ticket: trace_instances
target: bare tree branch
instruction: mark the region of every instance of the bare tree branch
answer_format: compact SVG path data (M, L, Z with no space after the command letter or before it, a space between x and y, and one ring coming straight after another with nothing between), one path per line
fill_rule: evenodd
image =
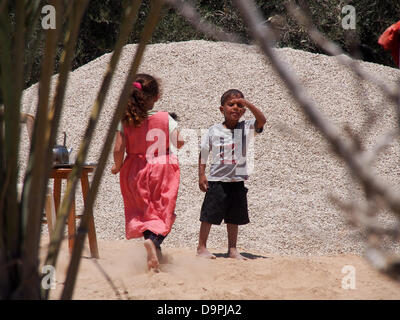
M280 60L276 51L273 47L275 42L273 30L263 23L263 19L253 0L234 0L235 5L239 8L245 23L253 36L258 42L265 55L269 58L272 66L284 82L295 99L311 122L321 133L331 145L335 153L345 161L354 177L362 183L368 199L381 199L386 206L400 219L400 202L394 188L381 182L367 164L387 143L390 137L383 137L375 148L366 156L354 148L354 145L346 143L340 136L336 127L323 116L312 99L307 95L306 91L289 67ZM369 240L371 248L366 254L369 261L380 270L385 272L393 278L400 275L400 261L398 257L392 254L387 254L382 250L376 248L372 240ZM367 206L364 212L348 206L347 211L351 212L355 221L360 222L367 230L373 239L382 234L394 234L398 236L397 225L393 228L386 228L379 226L376 220L370 218L367 213L373 208ZM357 63L347 57L341 57L342 61L361 77L372 79L369 75L362 72ZM397 91L382 82L377 82L386 95L396 103L400 101ZM333 52L338 49L333 44L322 37L319 41L323 41L323 45Z
M400 259L392 254L386 252L381 249L378 249L372 246L367 248L364 255L366 260L370 262L373 267L391 277L397 280L400 280Z
M379 137L375 145L369 150L363 153L362 156L361 161L365 163L368 166L372 164L379 154L381 152L389 145L391 144L394 139L398 134L398 130L392 130Z
M353 225L360 228L366 230L367 234L373 234L381 236L383 235L387 235L395 239L398 239L400 235L400 225L398 222L393 225L389 226L384 226L379 222L375 216L381 208L369 203L364 202L360 203L356 203L355 201L345 202L335 196L331 195L329 197L330 201L334 204L344 212L348 214L349 222Z
M263 20L254 3L252 0L246 1L234 0L242 14L245 22L249 28L253 36L259 43L261 48L265 54L270 60L272 65L292 94L306 115L332 146L334 151L345 161L352 171L353 174L359 178L366 188L381 196L386 200L393 211L400 216L400 202L396 193L390 188L384 184L365 167L360 157L354 154L351 147L340 137L339 132L335 126L325 119L312 99L306 93L306 91L295 76L293 71L285 64L280 60L276 52L271 46L274 42L273 33L267 25L263 24Z

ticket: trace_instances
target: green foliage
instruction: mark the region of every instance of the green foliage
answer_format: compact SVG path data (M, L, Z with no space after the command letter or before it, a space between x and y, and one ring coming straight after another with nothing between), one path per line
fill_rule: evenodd
M389 53L384 51L377 43L380 34L388 27L400 19L400 2L389 0L334 0L330 1L322 0L294 0L298 5L305 3L315 25L331 39L336 42L347 52L351 53L353 49L350 45L350 40L357 40L364 60L391 66L395 66ZM106 53L111 52L120 28L122 10L127 0L91 0L83 19L73 64L74 69ZM280 36L277 43L277 47L290 47L316 53L322 52L311 40L303 29L289 15L286 8L286 1L278 0L255 0L266 20L270 22L278 17ZM201 15L204 19L229 32L239 34L248 43L252 42L238 12L230 0L198 0L194 2ZM160 21L153 35L151 43L160 43L192 40L197 39L214 40L198 32L171 8L165 7ZM144 0L141 6L138 19L129 38L129 43L138 43L140 38L140 31L143 27L145 19L150 9L150 0ZM352 4L356 9L357 22L355 30L343 30L341 20L344 16L341 11L345 4ZM26 86L38 81L41 48L35 56L31 75L27 81Z
M116 41L122 19L122 9L124 4L122 0L96 0L90 2L83 19L78 40L75 58L73 62L73 70L81 65L82 65L107 52L111 52Z

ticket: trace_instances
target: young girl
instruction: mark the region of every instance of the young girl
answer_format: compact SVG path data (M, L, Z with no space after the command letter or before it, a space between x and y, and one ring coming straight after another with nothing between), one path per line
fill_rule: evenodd
M160 97L159 85L156 79L147 74L138 74L133 84L129 102L122 118L122 125L117 132L114 149L114 164L111 170L114 175L120 172L120 187L124 202L126 239L144 237L144 243L147 253L148 268L158 271L159 261L161 254L160 245L171 230L176 217L174 212L178 193L180 174L177 158L170 150L170 142L179 149L184 145L179 135L176 121L170 117L167 112L158 112L152 111L155 103Z

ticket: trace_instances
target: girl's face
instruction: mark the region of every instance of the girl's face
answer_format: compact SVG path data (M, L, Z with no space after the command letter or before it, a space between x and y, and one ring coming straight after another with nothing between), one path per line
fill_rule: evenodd
M243 100L243 98L237 95L237 96L234 95L230 97L229 98L220 108L221 113L224 115L226 123L227 122L232 122L230 123L238 122L245 112L245 107L241 100Z

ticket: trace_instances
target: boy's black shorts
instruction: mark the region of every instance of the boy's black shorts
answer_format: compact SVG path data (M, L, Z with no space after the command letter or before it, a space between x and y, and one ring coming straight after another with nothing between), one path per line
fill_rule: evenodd
M201 210L200 221L220 225L223 219L225 223L241 225L249 223L247 200L247 195L248 189L244 186L244 182L231 182L209 181L209 187L205 195Z

